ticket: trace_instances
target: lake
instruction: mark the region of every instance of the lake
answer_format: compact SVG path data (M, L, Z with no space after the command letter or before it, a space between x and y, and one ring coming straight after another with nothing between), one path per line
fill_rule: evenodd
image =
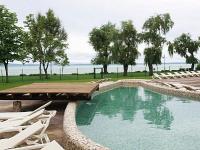
M39 72L39 65L37 64L24 64L26 65L18 64L9 64L9 75L19 75L23 73L28 75L31 74L38 74ZM77 70L79 74L90 73L92 73L95 66L96 67L102 67L102 65L81 64L71 64L69 65L64 67L64 71L63 72L64 74L68 74L77 73ZM165 65L165 69L168 70L177 70L181 68L190 68L190 64L180 63L168 63L166 64ZM148 67L147 67L143 64L138 64L134 66L129 66L128 70L129 72L142 71L147 70L148 72ZM108 72L123 72L123 66L121 65L116 65L112 64L108 66ZM50 74L53 73L59 74L61 69L61 67L57 65L50 65L48 71ZM164 70L164 66L163 64L161 65L157 65L159 66L154 65L154 70L158 71L163 70ZM5 75L4 65L0 65L0 70L1 75ZM97 70L97 72L100 72L100 70Z

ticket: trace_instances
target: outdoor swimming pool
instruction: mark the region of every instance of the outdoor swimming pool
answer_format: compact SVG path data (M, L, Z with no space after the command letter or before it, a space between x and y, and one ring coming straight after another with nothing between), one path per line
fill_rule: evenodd
M94 141L100 144L115 150L181 150L195 150L200 149L200 102L191 100L190 99L172 96L160 94L140 87L137 88L133 87L121 87L100 94L94 97L91 101L81 102L78 107L76 117L77 126L82 133Z

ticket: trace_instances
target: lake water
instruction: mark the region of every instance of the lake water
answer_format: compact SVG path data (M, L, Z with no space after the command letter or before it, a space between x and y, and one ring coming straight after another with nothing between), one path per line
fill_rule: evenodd
M9 67L9 75L18 75L23 73L28 75L31 74L35 74L39 73L39 65L37 64L27 64L23 65L19 64L10 64ZM65 65L63 73L66 74L67 74L77 73L77 70L79 74L88 73L92 73L94 67L102 67L102 65L81 64L80 64L74 64L66 66ZM179 63L175 63L173 64L165 64L165 69L168 70L177 70L181 68L190 68L190 64ZM147 67L143 64L138 64L134 66L129 66L128 70L129 72L142 71L147 70L148 72L148 67ZM121 65L109 65L108 68L108 72L123 72L123 66ZM50 65L48 71L50 73L55 73L59 74L60 73L61 67L56 65ZM154 69L157 71L164 70L164 65L162 64L163 65L154 66ZM0 73L4 75L5 75L4 66L2 65L0 65ZM100 70L97 70L97 72L100 72Z

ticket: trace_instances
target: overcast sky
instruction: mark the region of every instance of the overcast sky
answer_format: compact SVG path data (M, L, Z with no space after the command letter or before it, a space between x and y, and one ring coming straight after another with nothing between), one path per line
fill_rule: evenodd
M176 37L183 33L190 33L195 40L200 34L200 0L0 0L0 4L4 5L12 11L16 12L19 20L20 25L23 25L23 22L26 16L31 13L35 14L39 12L44 13L50 8L54 10L55 14L59 17L63 25L69 36L68 42L69 44L69 49L66 50L70 61L70 63L90 63L91 58L95 57L95 53L92 47L88 42L88 35L92 28L97 27L110 21L110 22L115 23L119 26L121 21L128 20L132 20L137 30L141 32L141 28L146 19L153 15L163 13L170 13L171 16L175 24L173 28L167 35L167 40L172 40ZM166 49L164 47L163 56L165 53L167 62L184 62L185 60L177 56L170 58ZM139 51L143 54L143 47L139 45ZM139 56L141 57L136 62L143 62L143 56Z

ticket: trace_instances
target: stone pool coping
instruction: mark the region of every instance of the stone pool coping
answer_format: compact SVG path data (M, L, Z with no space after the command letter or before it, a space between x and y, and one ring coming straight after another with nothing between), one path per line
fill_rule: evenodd
M90 139L88 138L80 132L76 124L75 116L76 114L76 109L78 105L78 102L69 102L69 103L65 111L64 118L63 127L65 135L65 148L71 150L78 150L76 149L83 150L107 150L110 149L99 144L94 142ZM191 98L195 100L199 100L200 102L200 92L191 91L180 89L176 89L160 85L156 83L154 83L149 80L140 80L126 79L124 80L120 80L116 82L111 83L100 86L99 92L93 94L95 95L99 93L104 92L108 90L122 86L126 87L129 86L134 87L141 86L143 87L159 93L172 95L174 96L187 97Z

